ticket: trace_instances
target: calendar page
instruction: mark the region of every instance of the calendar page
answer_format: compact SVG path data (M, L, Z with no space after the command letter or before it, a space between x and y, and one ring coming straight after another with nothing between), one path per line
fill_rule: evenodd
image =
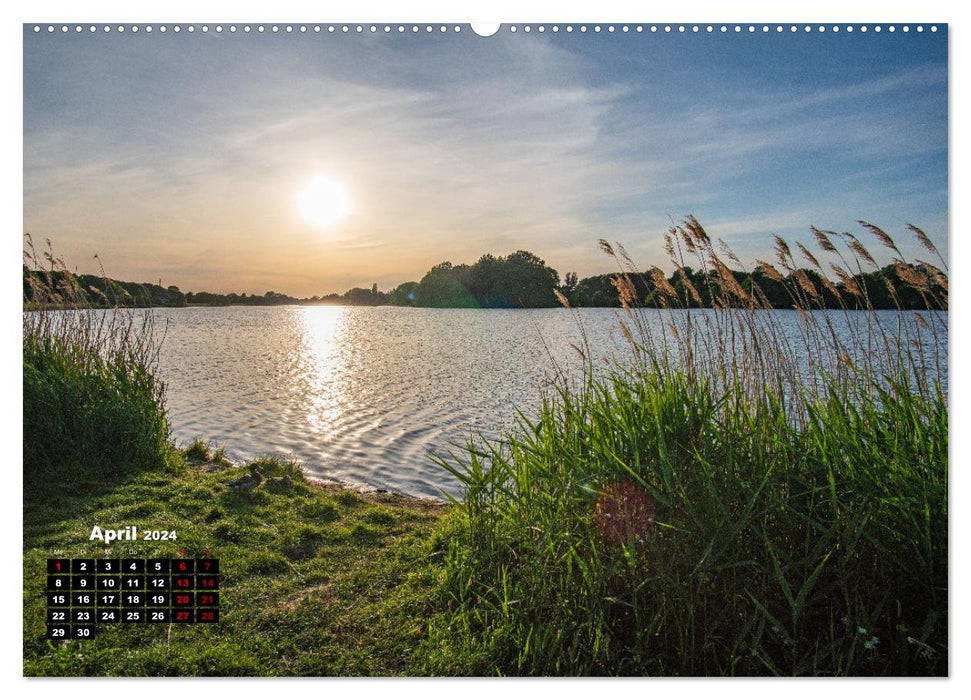
M552 10L528 22L327 22L325 5L286 21L267 5L264 21L116 23L81 7L59 21L44 11L23 23L23 676L30 677L525 677L948 676L949 25L945 22L639 21L559 21Z

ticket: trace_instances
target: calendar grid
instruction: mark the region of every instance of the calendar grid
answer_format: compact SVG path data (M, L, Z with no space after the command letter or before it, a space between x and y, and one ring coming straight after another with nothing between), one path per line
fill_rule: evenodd
M219 622L220 586L219 558L190 559L126 558L74 559L47 559L47 639L93 639L102 625L109 624L170 623L187 624Z

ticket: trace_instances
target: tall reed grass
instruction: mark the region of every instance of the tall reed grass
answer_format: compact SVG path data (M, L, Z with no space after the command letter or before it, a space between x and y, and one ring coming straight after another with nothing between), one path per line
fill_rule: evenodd
M831 282L816 255L799 245L801 256L820 274L811 276L799 267L786 241L776 239L777 266L760 261L761 277L787 286L800 320L798 336L787 334L758 285L741 286L721 258L742 265L730 251L719 253L700 224L691 216L668 232L666 245L682 284L672 285L656 267L647 273L665 309L640 309L633 290L634 265L622 248L600 243L623 270L614 280L624 308L618 319L637 360L599 372L588 358L583 382L559 384L536 417L522 417L518 428L497 442L477 440L442 463L465 487L451 524L440 615L432 622L425 652L430 673L557 675L946 675L948 654L947 395L938 378L946 369L946 321L940 313L877 314L854 278L875 260L856 236L812 230L839 281ZM933 309L946 308L947 264L908 266L887 233L865 223ZM686 273L688 262L705 271L715 310L686 310L697 291ZM822 310L826 291L840 299L838 310ZM914 227L918 241L932 254L938 252L924 233Z
M169 428L164 409L165 388L156 373L160 337L156 334L152 314L119 308L106 296L107 309L82 308L87 299L76 278L49 248L39 254L28 235L25 248L25 267L36 272L25 276L25 309L23 316L23 459L25 500L33 501L53 491L71 492L88 485L99 486L116 480L131 472L165 466L170 453Z

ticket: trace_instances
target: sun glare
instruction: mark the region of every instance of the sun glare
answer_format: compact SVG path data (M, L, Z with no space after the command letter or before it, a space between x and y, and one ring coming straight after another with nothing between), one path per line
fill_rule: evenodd
M322 228L331 227L344 217L350 210L350 200L344 187L340 183L322 176L317 176L299 193L298 200L299 211L306 220L315 226Z

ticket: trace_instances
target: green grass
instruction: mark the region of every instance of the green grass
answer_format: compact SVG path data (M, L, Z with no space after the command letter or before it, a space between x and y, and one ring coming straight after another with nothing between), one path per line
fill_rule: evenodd
M108 483L115 483L141 471L163 468L172 461L172 450L164 407L165 388L156 373L158 345L151 315L120 309L74 309L83 293L75 277L48 251L45 255L51 274L31 278L31 298L47 300L44 309L23 314L23 465L25 502L44 505L60 489L96 489ZM35 269L41 267L28 237L28 258Z
M415 658L428 616L445 543L433 533L446 510L445 504L386 494L352 494L304 480L295 464L268 459L258 461L265 476L291 475L294 485L242 494L226 491L225 483L249 470L245 466L211 472L184 465L174 473L156 472L140 474L119 487L97 495L84 495L65 518L51 510L26 518L24 554L24 674L28 676L294 676L384 676L419 672L420 659ZM116 557L133 546L140 556L177 556L179 547L198 557L206 549L221 560L221 619L216 625L104 625L93 641L49 643L45 639L45 559L60 550L74 556L105 556L102 543L87 539L94 524L106 529L136 524L140 529L175 529L178 539L168 543L142 542L112 546Z
M756 290L733 287L701 226L691 219L671 231L668 248L686 247L711 274L713 296L722 301L720 313L652 317L636 310L623 274L616 282L628 311L620 317L639 363L603 373L589 369L580 385L561 384L536 418L522 418L519 428L499 442L476 441L442 464L464 483L465 495L457 505L441 597L424 654L427 672L534 675L946 675L948 654L947 555L947 396L924 372L919 346L939 340L923 323L885 330L873 313L849 346L834 339L832 317L811 312L820 292L811 283L791 291L802 307L804 336L794 340L772 325ZM808 374L794 363L793 342L809 347ZM667 318L674 319L667 345L652 333ZM780 262L796 269L784 243L779 241ZM676 308L680 292L670 288L664 297Z

